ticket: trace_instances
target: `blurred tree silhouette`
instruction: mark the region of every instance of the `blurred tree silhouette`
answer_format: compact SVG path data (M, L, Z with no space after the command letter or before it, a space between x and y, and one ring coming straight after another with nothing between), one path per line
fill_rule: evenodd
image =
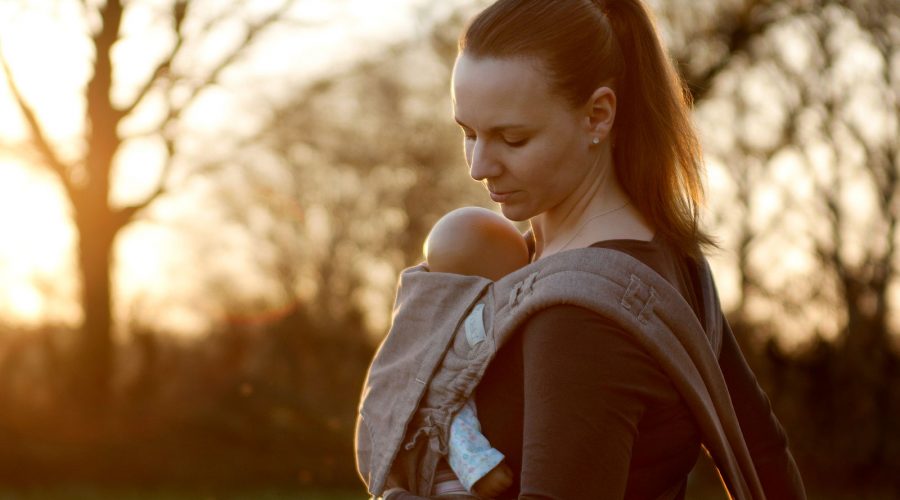
M447 85L453 42L436 38L426 29L418 38L296 90L297 99L277 108L268 126L223 162L213 157L198 166L178 157L180 111L171 112L170 123L152 131L168 143L167 165L158 190L137 207L121 208L104 205L119 223L110 239L154 200L174 192L173 176L182 167L205 172L216 206L206 205L179 229L187 235L182 257L193 263L184 271L201 283L196 286L222 303L211 335L189 341L174 339L152 321L159 307L139 296L126 316L129 341L121 345L115 374L104 390L115 394L104 427L90 429L90 438L69 435L58 423L65 408L48 400L58 376L59 335L31 333L3 346L0 368L12 375L0 383L2 402L20 410L0 417L1 463L30 463L27 474L4 478L18 483L48 477L66 480L220 483L263 481L292 484L347 482L355 479L351 446L357 394L376 340L366 335L365 308L388 308L390 298L378 295L393 284L397 270L421 257L421 242L432 221L457 203L474 203L478 185L467 180L457 131L451 121ZM239 283L223 269L235 262L220 258L237 231L243 256L253 261ZM165 97L181 80L167 68L144 91L149 98ZM262 280L271 292L248 298L244 291L249 280ZM142 456L123 460L134 443L141 443ZM423 71L433 76L426 81L414 77ZM82 382L92 387L101 375ZM108 331L102 341L110 349ZM29 109L19 94L26 117ZM106 397L95 393L93 403ZM170 66L179 66L176 53ZM390 127L382 126L391 114Z
M85 31L89 33L93 52L89 80L84 91L86 106L83 128L84 154L70 162L48 136L41 120L16 83L15 72L0 51L0 62L14 98L25 121L40 163L58 178L70 203L78 236L78 270L80 275L83 321L76 359L71 372L72 394L85 410L102 408L109 396L112 362L111 269L114 239L141 211L172 189L172 166L178 163L179 145L184 131L183 116L205 91L219 82L223 73L229 69L268 28L285 20L293 1L285 0L267 12L247 13L246 5L223 8L211 16L194 20L192 4L184 0L176 0L169 5L167 16L172 41L143 83L124 105L113 101L114 63L112 55L122 36L122 19L126 9L136 7L117 0L108 0L97 7L88 1L81 4ZM155 189L140 202L127 206L113 206L110 201L117 155L127 141L143 136L157 137L165 146L165 160ZM199 64L187 54L220 27L236 20L241 24L237 45L222 51L210 66ZM123 135L121 125L150 101L162 110L156 124L142 134Z
M887 347L889 288L895 274L897 234L897 129L898 109L897 52L898 5L897 1L842 2L781 3L770 26L748 45L742 56L731 61L700 104L698 120L704 129L711 161L726 166L739 211L727 214L734 203L716 204L721 227L736 243L742 287L739 308L744 309L754 293L781 302L788 312L797 313L814 304L833 310L841 303L847 330L822 332L838 335L866 350ZM773 242L807 253L804 271L820 265L822 282L814 280L803 284L779 282L768 267Z
M165 7L173 43L127 106L110 100L112 59L124 5L110 0L95 12L86 2L85 15L103 19L91 40L97 50L87 94L84 159L65 162L21 92L14 92L42 160L65 184L79 230L85 317L81 361L69 376L79 375L76 397L97 403L116 388L118 421L94 458L105 466L86 471L70 465L84 455L20 431L26 425L53 426L52 403L66 350L51 327L25 337L9 334L0 349L0 407L21 409L0 425L3 470L14 471L18 462L35 465L33 477L112 477L131 480L236 481L253 476L274 481L354 482L350 445L358 391L377 336L364 335L385 323L398 270L421 259L421 243L434 220L456 205L488 203L479 186L468 178L447 92L457 35L472 9L489 1L460 2L445 19L439 4L423 4L420 35L362 61L300 85L286 102L275 104L263 128L226 161L239 172L212 187L223 227L203 228L210 222L193 213L185 260L211 271L197 276L198 287L223 301L214 335L182 343L152 325L153 307L139 301L132 305L131 342L122 348L119 380L111 380L109 278L112 240L152 202L175 190L178 170L219 168L221 161L196 166L179 157L185 112L266 29L284 20L289 4L255 15L225 10L188 31L192 3L178 1ZM896 0L727 0L723 1L661 0L655 4L665 37L691 90L710 168L711 225L728 250L720 255L738 279L731 321L790 436L812 491L840 483L854 491L893 484L900 460L900 368L896 347L898 202L900 139L900 2ZM115 155L129 139L120 123L152 99L166 110L148 134L161 140L168 154L158 188L139 204L117 208L108 201ZM227 18L241 20L243 38L209 67L194 67L188 49ZM212 262L223 242L210 233L241 233L240 245L254 265L241 284L220 270L232 262ZM812 340L789 352L782 346L791 336ZM128 455L133 444L153 441L138 458ZM261 294L246 284L252 278L264 281ZM14 91L16 68L3 65Z
M269 148L286 166L295 184L295 195L305 215L298 230L316 232L316 226L329 228L309 235L292 262L302 262L303 275L313 276L317 292L314 300L324 315L333 317L347 301L359 299L358 292L373 287L382 300L375 307L390 307L388 294L400 269L421 260L423 240L434 221L447 211L462 204L486 204L480 185L468 178L457 127L452 122L448 86L455 49L455 33L462 21L458 14L438 23L433 30L385 50L378 58L361 63L309 84L295 93L299 97L280 108L260 134L259 147ZM372 273L379 270L380 281L372 286Z
M900 416L900 400L896 327L897 310L898 222L900 215L900 5L896 0L835 2L822 0L797 2L749 2L739 17L762 29L736 30L741 50L717 67L715 78L694 89L699 97L697 119L703 130L709 162L727 179L712 196L716 230L734 250L740 292L732 319L742 341L762 340L766 345L756 362L810 474L817 480L859 485L892 483L891 472L900 466L897 421ZM790 356L778 345L792 337L812 340ZM688 78L695 73L686 62ZM685 43L687 48L708 42Z

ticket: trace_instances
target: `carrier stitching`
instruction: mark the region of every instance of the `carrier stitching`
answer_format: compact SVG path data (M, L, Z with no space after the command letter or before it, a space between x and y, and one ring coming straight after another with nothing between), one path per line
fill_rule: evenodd
M649 297L644 305L641 309L638 315L638 319L642 324L646 324L649 319L649 317L653 312L653 307L658 300L658 296L654 288L650 287L649 292L650 290Z
M510 292L509 300L510 308L515 308L520 302L520 298L524 295L532 293L534 285L538 272L534 272L530 274L523 280L515 284Z
M631 311L637 318L641 324L646 324L654 310L654 305L658 301L659 296L654 288L646 285L636 276L632 273L629 284L620 302L625 309ZM647 300L640 299L639 293L643 287L647 290Z
M621 305L627 310L631 311L631 305L628 301L637 294L637 289L641 283L639 279L634 275L632 274L630 278L630 282L621 300Z
M635 300L635 295L637 295L638 288L641 286L641 280L636 276L632 274L631 276L631 280L628 284L628 288L625 289L625 293L622 297L621 304L627 311L631 311L631 301Z
M514 308L518 303L517 301L520 288L521 288L522 283L516 283L511 290L510 293L508 303L509 301L510 308Z

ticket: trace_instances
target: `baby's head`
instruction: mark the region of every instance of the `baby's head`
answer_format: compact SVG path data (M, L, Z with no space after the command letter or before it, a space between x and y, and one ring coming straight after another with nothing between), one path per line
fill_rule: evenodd
M487 209L476 207L464 207L452 211L444 216L434 225L425 242L424 252L430 271L482 276L495 281L530 262L528 247L524 238L512 224L502 216Z

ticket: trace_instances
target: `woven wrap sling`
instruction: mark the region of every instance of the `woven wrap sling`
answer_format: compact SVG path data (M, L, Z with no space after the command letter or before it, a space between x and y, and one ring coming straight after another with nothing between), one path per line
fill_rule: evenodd
M765 498L718 363L723 331L721 308L708 262L703 258L694 267L700 286L703 323L675 288L647 265L621 251L599 248L584 248L558 253L536 261L494 282L482 277L430 272L424 264L406 269L400 275L390 330L378 349L370 367L361 396L355 439L357 469L373 499L397 486L422 497L430 494L438 461L446 456L451 419L471 396L495 353L530 316L551 305L568 304L584 307L616 322L657 361L687 404L701 432L703 444L715 462L728 494L737 500Z

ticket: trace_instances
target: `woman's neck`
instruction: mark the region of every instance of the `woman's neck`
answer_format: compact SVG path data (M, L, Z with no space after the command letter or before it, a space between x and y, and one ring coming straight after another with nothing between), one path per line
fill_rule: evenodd
M569 249L584 247L601 240L619 238L648 240L652 238L653 231L644 220L620 185L610 162L608 168L602 169L600 174L593 176L590 182L584 183L565 200L555 207L532 218L531 225L535 240L535 260Z

